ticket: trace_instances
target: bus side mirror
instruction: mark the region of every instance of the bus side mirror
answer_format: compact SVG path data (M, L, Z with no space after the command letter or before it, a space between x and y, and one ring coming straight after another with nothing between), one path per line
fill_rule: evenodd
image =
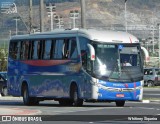
M95 51L94 47L90 44L87 44L88 48L89 48L90 60L94 61L95 59Z

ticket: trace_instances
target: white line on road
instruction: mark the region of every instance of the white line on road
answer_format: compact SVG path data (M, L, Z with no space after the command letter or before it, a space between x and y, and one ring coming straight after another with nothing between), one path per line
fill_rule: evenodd
M142 107L136 107L139 108L144 109L148 109L152 110L156 108L152 108Z
M146 93L143 95L151 95L160 96L160 94L154 94Z

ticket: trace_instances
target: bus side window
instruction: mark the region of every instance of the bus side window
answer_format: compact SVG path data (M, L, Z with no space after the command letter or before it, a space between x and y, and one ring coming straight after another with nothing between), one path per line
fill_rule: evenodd
M70 42L71 46L70 51L70 58L72 59L76 59L78 57L78 53L76 39L75 38L73 39L71 39Z
M70 43L69 39L64 39L63 45L62 52L63 59L67 59L70 58L69 53L70 55L69 47L69 43Z
M27 60L28 59L29 51L29 41L24 41L22 42L21 43L21 49L20 58L23 60Z
M82 65L84 69L87 69L87 52L85 50L81 50L81 55L82 61Z
M38 51L38 42L40 41L33 41L33 59L38 59L38 53L37 55Z
M63 44L64 40L60 39L57 39L56 42L55 50L55 54L54 58L57 59L62 59L62 55L64 54L62 54L63 48Z
M33 59L34 51L34 41L31 41L30 44L30 59L32 60Z
M19 42L18 41L16 42L11 42L10 45L9 53L11 58L15 59L19 59L18 58L19 53L18 55L19 47Z
M50 55L50 59L54 59L55 53L56 40L52 40L51 44Z
M45 43L44 54L43 59L50 59L50 57L51 45L52 41L50 40L46 40Z
M89 39L88 39L84 37L80 37L79 40L79 41L81 52L82 65L84 69L88 70L90 68L86 66L89 66L89 62L86 61L88 61L87 58L88 54L87 56L87 48L88 50L87 44L89 43Z

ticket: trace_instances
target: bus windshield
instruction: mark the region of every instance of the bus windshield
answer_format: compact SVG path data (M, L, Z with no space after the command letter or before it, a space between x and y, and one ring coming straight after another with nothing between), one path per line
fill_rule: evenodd
M120 82L118 81L125 82L130 82L137 81L141 79L143 79L143 74L141 62L140 51L140 46L136 44L137 45L129 44L98 44L94 43L93 46L95 50L95 55L96 57L94 62L93 63L93 74L96 78L104 80L109 80Z

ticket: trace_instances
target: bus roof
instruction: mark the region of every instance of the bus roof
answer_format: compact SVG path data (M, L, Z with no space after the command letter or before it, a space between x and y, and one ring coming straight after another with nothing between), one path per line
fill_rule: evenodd
M138 43L139 41L136 37L126 32L116 31L106 31L102 30L88 29L84 29L70 30L58 29L60 30L55 30L51 32L45 32L32 34L22 35L13 36L12 35L11 40L24 39L29 39L50 38L71 37L78 36L82 36L94 41L104 42L125 43Z

